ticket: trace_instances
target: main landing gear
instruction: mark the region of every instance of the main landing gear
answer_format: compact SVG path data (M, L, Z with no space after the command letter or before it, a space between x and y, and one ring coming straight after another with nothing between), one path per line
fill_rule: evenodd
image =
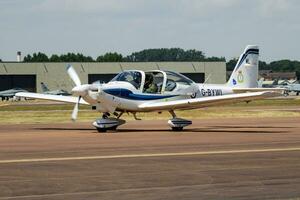
M184 127L185 127L192 124L192 121L180 118L178 118L173 110L169 111L172 116L172 119L168 120L168 124L169 124L173 131L182 131Z

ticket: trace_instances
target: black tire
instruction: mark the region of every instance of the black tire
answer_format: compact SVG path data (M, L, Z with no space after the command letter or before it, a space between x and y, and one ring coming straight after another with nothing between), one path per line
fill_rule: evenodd
M118 126L116 126L111 128L108 130L116 131Z
M299 96L299 92L297 92L296 95Z
M183 127L172 127L172 131L182 131L183 129Z
M97 130L99 133L103 133L107 132L107 129L103 128L97 128Z

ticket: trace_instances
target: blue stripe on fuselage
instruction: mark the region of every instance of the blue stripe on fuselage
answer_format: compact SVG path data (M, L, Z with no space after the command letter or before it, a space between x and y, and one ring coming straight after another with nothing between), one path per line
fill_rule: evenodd
M179 95L162 95L156 94L158 95L148 94L136 94L129 90L125 89L121 89L117 88L118 89L109 89L103 90L105 93L122 98L133 100L155 100L167 98L178 96Z

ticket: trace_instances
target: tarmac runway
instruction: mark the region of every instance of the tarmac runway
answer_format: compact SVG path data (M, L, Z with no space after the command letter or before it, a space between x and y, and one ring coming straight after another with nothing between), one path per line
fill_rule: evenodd
M296 199L300 197L300 118L266 118L250 119L201 120L195 120L192 125L182 132L171 132L165 121L132 121L121 127L117 133L99 133L88 123L41 124L27 125L0 125L0 199L82 199L173 199Z

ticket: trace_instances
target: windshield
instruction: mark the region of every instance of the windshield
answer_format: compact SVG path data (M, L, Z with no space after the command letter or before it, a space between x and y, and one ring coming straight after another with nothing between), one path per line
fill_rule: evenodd
M137 89L140 89L141 85L142 75L140 72L136 71L127 71L123 72L119 74L111 80L111 82L116 81L122 81L130 83Z

